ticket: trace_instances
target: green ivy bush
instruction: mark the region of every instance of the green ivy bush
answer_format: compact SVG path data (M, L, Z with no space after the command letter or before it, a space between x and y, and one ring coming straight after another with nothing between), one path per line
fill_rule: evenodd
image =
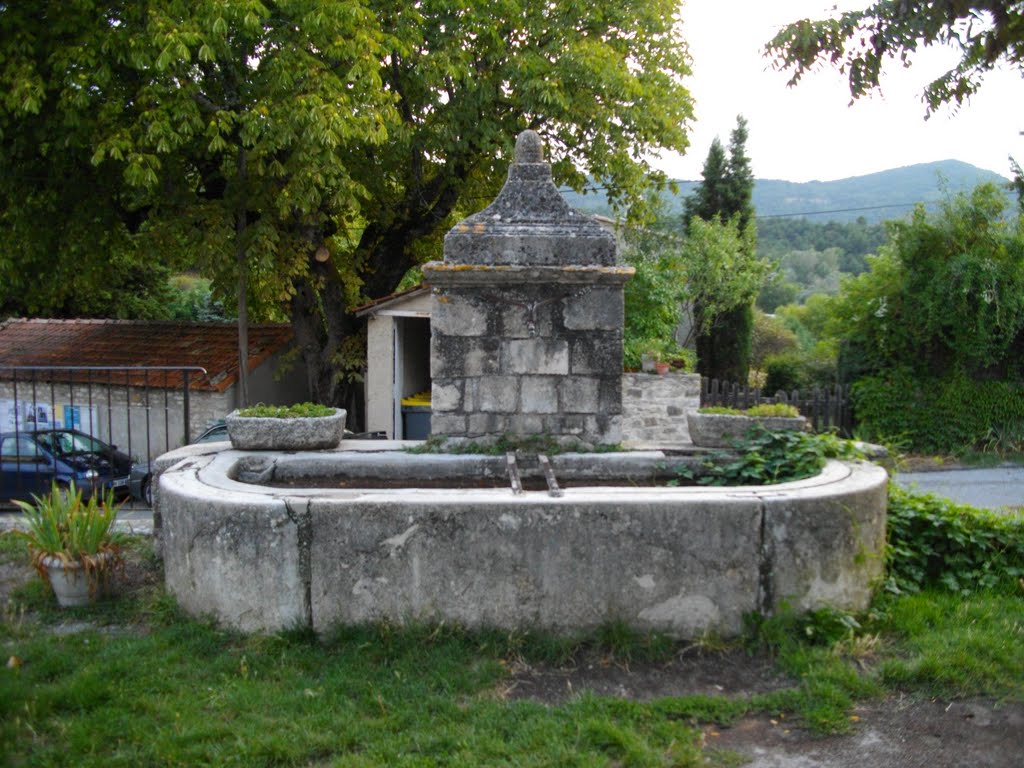
M817 352L794 351L767 357L765 363L766 378L763 391L773 395L778 391L808 390L817 387L826 388L832 386L836 381L836 364L834 356Z
M863 458L863 454L850 442L828 433L814 434L788 430L770 431L755 423L743 438L733 441L733 451L715 451L703 460L697 472L683 465L675 470L680 480L713 486L759 485L782 483L814 476L820 473L829 458L850 459Z
M625 287L624 367L631 369L640 369L642 355L654 352L660 358L666 361L678 356L679 350L673 336L682 316L680 286L683 280L683 272L678 258L669 250L655 250L653 255L646 255L636 248L627 253L627 262L637 271Z
M1003 589L1015 592L1024 584L1020 581L1024 576L1024 517L1021 513L1005 514L975 508L931 495L912 493L890 484L888 515L888 573L886 589L895 593L916 592L928 588L942 588L965 595L981 590Z
M975 380L962 374L941 378L917 377L907 368L896 368L885 373L862 378L854 385L852 395L855 413L863 435L869 440L905 444L926 452L961 454L971 449L1010 450L1017 441L1024 441L1024 386L1020 382ZM1017 425L1021 432L1015 439L1013 426Z

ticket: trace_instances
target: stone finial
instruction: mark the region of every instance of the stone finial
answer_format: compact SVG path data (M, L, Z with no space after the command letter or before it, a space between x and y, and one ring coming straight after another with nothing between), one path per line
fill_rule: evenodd
M532 130L525 130L518 135L515 146L514 159L514 164L527 164L544 163L544 158L543 143L538 133Z
M526 129L516 137L513 161L508 168L508 179L491 205L459 222L445 237L444 260L447 264L537 266L616 266L615 239L592 218L572 209L561 195L553 181L551 165L544 160L543 142L537 132Z

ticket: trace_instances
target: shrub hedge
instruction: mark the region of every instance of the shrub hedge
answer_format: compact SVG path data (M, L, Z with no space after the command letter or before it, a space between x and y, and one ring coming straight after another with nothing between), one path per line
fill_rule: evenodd
M895 369L885 373L860 379L854 385L852 395L857 420L867 439L907 444L924 452L958 453L974 448L987 448L992 440L1012 438L1015 429L1024 440L1024 385L1018 382L975 380L963 375L935 378L914 377L907 369Z

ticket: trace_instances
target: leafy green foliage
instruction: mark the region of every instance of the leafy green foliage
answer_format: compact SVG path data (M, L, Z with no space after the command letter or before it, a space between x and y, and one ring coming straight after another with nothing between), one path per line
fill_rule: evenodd
M961 373L939 378L916 375L904 366L876 375L862 378L853 385L852 395L861 430L866 438L878 441L898 442L923 452L960 454L971 449L1014 452L1024 437L1024 430L1015 432L1024 421L1024 386L1020 382L973 379Z
M751 306L771 266L756 257L753 228L740 229L736 220L724 223L715 219L707 221L695 217L691 222L680 256L683 265L685 281L683 292L691 318L691 333L686 342L711 334L722 315L732 310Z
M982 185L969 194L958 195L945 203L939 216L928 216L920 205L908 221L890 223L891 241L870 261L870 271L844 282L838 297L822 301L821 312L782 311L786 318L804 327L822 328L822 335L839 347L838 368L842 380L854 380L855 413L865 435L880 441L898 441L922 451L962 452L1005 434L1024 418L1020 386L1024 340L1024 219L1006 220L1006 196L992 185ZM994 425L998 434L988 434Z
M817 347L809 352L793 351L771 356L766 359L764 365L766 376L763 387L764 391L772 395L780 391L807 390L815 387L826 388L833 386L836 382L836 358L825 348Z
M1000 0L992 2L964 2L960 0L937 0L927 3L911 3L877 0L863 10L846 11L833 18L816 21L802 20L783 28L766 47L778 67L792 70L791 86L821 62L827 61L847 75L852 98L856 99L879 87L883 64L892 56L908 67L917 48L936 44L951 45L960 49L958 64L928 84L923 93L930 112L949 102L959 107L980 87L984 74L1004 61L1020 69L1024 58L1024 11L1018 1Z
M755 309L752 340L751 363L752 368L759 371L763 370L767 359L796 349L798 344L796 334L788 328L781 318L767 315L759 309Z
M897 593L916 592L928 588L941 588L965 595L984 590L1001 589L1015 593L1021 586L1017 583L1024 575L1024 517L1020 514L1004 514L973 508L931 495L915 494L891 485L889 493L888 520L888 569L887 590Z
M307 402L289 405L271 405L259 404L238 410L237 415L241 417L289 418L311 418L331 416L335 415L335 408L320 404Z
M733 451L715 451L702 460L700 469L696 472L684 466L675 470L680 478L711 486L760 485L787 482L817 475L824 468L827 458L854 459L863 457L860 451L850 442L827 433L815 434L787 430L771 431L758 424L753 424L744 437L733 441Z
M762 313L773 313L780 307L795 303L801 291L801 287L795 283L788 281L777 269L768 275L766 281L757 297L756 306Z
M212 282L215 299L237 304L240 318L292 320L317 401L344 403L358 355L350 341L360 330L350 308L392 292L412 266L439 255L442 235L459 218L484 206L503 181L516 135L529 126L541 132L558 180L580 190L587 183L583 168L609 189L612 204L642 219L648 191L668 184L646 161L661 149L685 150L693 103L682 83L689 70L689 55L678 35L676 4L667 0L591 5L490 2L396 4L298 0L268 6L252 0L161 0L143 5L116 0L101 7L45 1L0 8L0 137L0 216L8 242L0 259L0 286L26 298L25 313L49 314L104 288L105 264L151 270L154 264L198 270ZM335 375L340 362L349 375Z
M798 410L795 406L783 403L772 403L753 406L746 409L741 409L719 406L709 406L700 408L699 413L735 415L744 415L752 417L785 417L794 418L800 415Z
M793 69L792 86L825 59L848 76L852 98L857 98L879 87L883 65L889 57L898 57L906 67L917 48L935 44L957 46L962 55L957 65L927 85L924 94L930 112L949 102L960 106L977 91L985 74L1005 60L1020 69L1024 56L1024 13L1018 1L1000 0L993 2L963 2L959 0L939 0L929 3L908 3L879 0L862 10L846 11L837 17L818 20L805 19L782 29L766 47L779 69Z
M189 322L215 322L233 319L226 314L223 302L213 296L209 280L182 275L173 277L169 282L172 295L167 306L168 319Z
M624 290L625 311L624 340L624 366L635 370L641 366L641 356L655 351L661 360L670 360L679 352L674 336L682 315L682 293L686 278L682 261L677 251L661 240L648 236L644 242L632 244L625 257L626 262L636 270L634 276L626 284Z
M929 217L920 206L908 222L890 222L891 240L871 262L871 271L846 282L835 304L832 322L833 334L860 348L869 370L906 366L923 375L962 370L973 373L1004 364L1008 353L1024 326L1024 231L1019 220L1014 226L1005 221L1006 195L991 185L982 185L968 195L959 195L946 203L940 216Z
M759 255L766 259L779 260L790 252L806 252L823 253L836 248L839 272L857 274L867 270L866 256L876 253L879 247L888 240L884 224L870 224L862 217L852 222L829 221L820 223L807 218L787 217L762 218L757 221ZM830 207L852 207L858 204L847 202L840 204L830 204ZM903 199L922 199L916 192ZM890 188L895 185L895 181L889 178L886 183Z

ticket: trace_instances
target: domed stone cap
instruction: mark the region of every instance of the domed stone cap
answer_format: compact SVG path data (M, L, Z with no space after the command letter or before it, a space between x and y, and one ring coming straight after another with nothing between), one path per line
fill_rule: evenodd
M514 164L520 165L525 164L543 163L543 144L539 134L532 130L525 130L517 137L514 156Z
M508 180L496 199L484 210L472 215L453 228L445 237L444 261L451 264L545 266L614 266L616 262L614 237L600 226L595 219L571 208L562 197L552 180L550 164L544 161L543 143L536 131L526 130L517 137L513 164L509 166Z

